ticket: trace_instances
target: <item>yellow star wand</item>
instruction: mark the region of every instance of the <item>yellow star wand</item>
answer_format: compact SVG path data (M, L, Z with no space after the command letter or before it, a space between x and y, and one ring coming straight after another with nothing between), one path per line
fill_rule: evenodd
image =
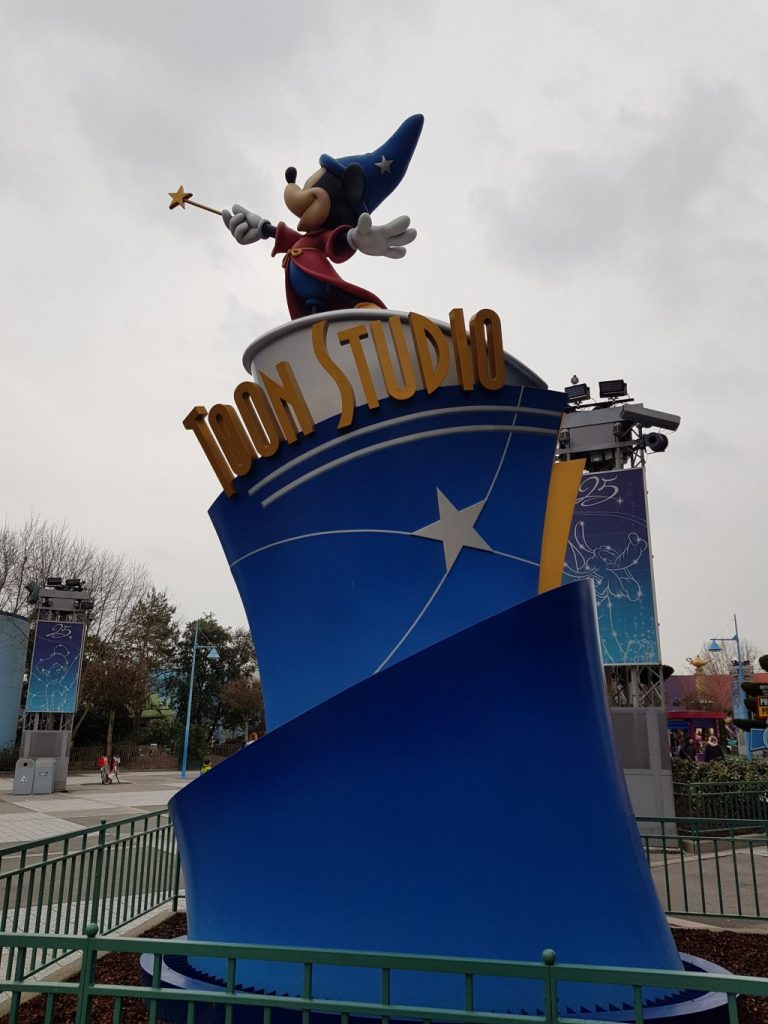
M168 194L172 200L169 207L171 210L177 207L185 208L187 204L212 213L221 217L221 211L192 200L191 197L194 193L185 192L183 185L180 185L177 191Z

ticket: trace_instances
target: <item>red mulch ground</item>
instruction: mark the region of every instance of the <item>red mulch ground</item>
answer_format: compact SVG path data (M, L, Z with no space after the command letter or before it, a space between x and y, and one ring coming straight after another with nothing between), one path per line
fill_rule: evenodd
M98 960L96 967L96 981L103 984L126 985L141 985L141 977L137 955L125 953L110 953ZM8 1016L0 1017L0 1024L43 1024L45 1013L45 997L36 997L21 1005L16 1020L9 1022ZM186 914L177 914L143 933L144 938L173 938L186 933ZM122 1006L122 1024L148 1024L148 1010L140 1000L124 999ZM54 1024L74 1024L76 1012L76 997L61 995L55 1001ZM92 999L89 1024L112 1024L114 1005L112 999ZM66 980L73 980L79 978L78 972Z
M673 928L672 932L680 951L709 960L736 974L764 977L768 976L768 935L736 932ZM109 954L98 961L96 971L97 982L124 985L141 984L138 959L134 954ZM768 1001L743 996L739 1001L739 1024L768 1024ZM0 1019L0 1024L44 1024L45 998L37 997L21 1005L16 1022L10 1022L7 1016ZM144 937L173 938L186 933L186 915L177 914L144 933ZM140 1001L128 999L123 1002L123 1024L147 1024L148 1011ZM73 1024L75 1017L75 998L61 995L56 1001L54 1017L56 1024ZM113 1005L111 1000L97 999L91 1003L90 1024L112 1024Z
M716 931L693 929L673 928L672 932L679 951L714 962L732 973L749 976L768 977L768 935L730 931ZM740 996L738 1003L740 1024L768 1024L768 1000Z

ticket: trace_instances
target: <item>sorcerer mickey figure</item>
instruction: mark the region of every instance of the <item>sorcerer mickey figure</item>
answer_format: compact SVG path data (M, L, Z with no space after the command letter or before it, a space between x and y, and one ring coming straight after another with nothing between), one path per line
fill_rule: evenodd
M345 262L357 251L373 256L400 258L406 255L406 247L417 236L408 216L401 216L382 226L373 225L370 215L394 190L405 175L423 126L423 115L410 116L379 149L367 154L335 158L323 153L319 161L320 166L301 187L296 184L297 171L292 166L286 169L285 205L299 219L296 231L281 221L275 226L267 220L239 205L222 211L221 217L235 239L244 246L267 237L276 239L271 255L284 254L287 302L292 319L329 310L363 306L386 308L386 304L368 290L342 279L331 264Z

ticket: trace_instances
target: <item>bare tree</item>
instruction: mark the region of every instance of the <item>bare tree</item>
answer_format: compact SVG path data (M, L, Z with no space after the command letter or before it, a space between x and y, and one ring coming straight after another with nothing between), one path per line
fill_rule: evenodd
M107 642L114 638L136 602L151 589L151 578L145 566L97 546L72 533L67 523L51 523L32 513L20 528L10 527L6 522L0 530L0 610L17 613L25 613L27 593L24 586L29 582L44 582L50 575L85 579L94 592L95 614L90 633Z
M94 593L94 618L90 629L104 641L116 639L135 605L151 589L151 578L145 565L128 561L124 555L116 555L112 552L90 550L77 574L88 581Z

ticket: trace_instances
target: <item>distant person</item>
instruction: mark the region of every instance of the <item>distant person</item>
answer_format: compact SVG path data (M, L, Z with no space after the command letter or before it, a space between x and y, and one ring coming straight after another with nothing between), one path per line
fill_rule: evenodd
M204 774L210 771L213 767L211 757L207 757L203 760L200 771L200 775Z
M724 758L724 752L719 742L717 735L713 733L708 738L704 753L704 761L708 762Z
M698 748L696 741L689 735L682 745L680 752L680 758L695 761L697 756Z
M246 747L257 741L258 737L257 732L253 731L248 734L248 738L245 745Z

